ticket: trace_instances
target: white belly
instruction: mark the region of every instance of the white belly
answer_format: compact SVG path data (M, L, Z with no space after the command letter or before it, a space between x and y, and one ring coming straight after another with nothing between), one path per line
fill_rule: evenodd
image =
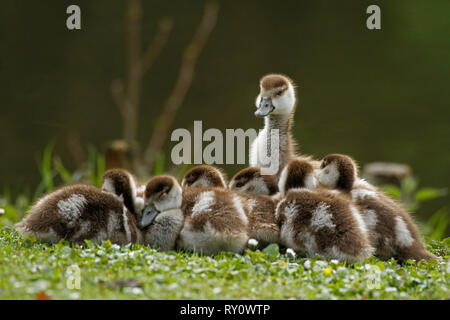
M260 160L260 157L258 157L258 153L262 151L259 150L266 150L267 140L267 131L268 130L264 129L259 132L259 133L257 137L252 143L250 147L249 154L249 162L250 166L262 167L263 166Z

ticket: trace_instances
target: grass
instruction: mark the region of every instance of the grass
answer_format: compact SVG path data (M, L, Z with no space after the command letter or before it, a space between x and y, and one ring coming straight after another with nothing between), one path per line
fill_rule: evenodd
M42 244L31 238L22 239L13 229L5 228L0 232L0 299L216 299L450 299L450 268L448 252L449 238L442 241L429 240L428 249L444 259L439 261L399 264L395 260L381 261L375 258L367 259L365 263L349 265L335 261L325 261L317 257L310 259L295 257L280 252L277 245L272 245L261 251L248 251L243 255L224 253L214 256L203 256L195 253L177 252L164 253L139 245L116 246L107 241L101 245L95 245L89 242L82 246L73 246L62 242L55 245ZM80 289L75 288L72 279L74 265L80 272Z
M34 238L21 238L13 229L14 223L20 221L36 198L44 192L50 192L55 186L83 181L99 186L105 167L104 157L93 148L89 148L89 160L87 166L72 173L64 167L60 159L52 155L53 144L49 144L37 164L43 180L34 193L27 191L15 197L6 186L0 198L0 224L0 295L0 299L321 299L450 299L450 269L448 249L450 238L443 239L450 222L448 208L444 207L432 214L428 220L419 223L430 251L441 257L443 261L412 262L401 265L394 260L382 261L375 258L366 259L365 263L349 265L335 261L326 261L316 257L312 259L291 256L273 244L262 251L248 251L243 255L224 253L212 257L186 252L159 252L148 247L139 245L116 246L107 241L99 246L87 241L83 246L72 246L66 242L50 245L37 242ZM418 188L417 180L410 177L399 186L384 186L383 190L406 205L412 211L416 211L424 201L429 201L447 194L446 190L429 188ZM164 155L159 155L154 174L164 173ZM80 287L72 280L79 270ZM179 168L181 172L187 168Z

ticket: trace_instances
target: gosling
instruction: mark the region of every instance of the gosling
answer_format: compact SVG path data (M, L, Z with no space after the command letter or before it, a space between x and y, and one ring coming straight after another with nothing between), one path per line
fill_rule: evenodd
M309 257L316 255L329 259L335 259L351 263L360 262L373 255L374 249L371 245L367 228L357 207L346 198L338 194L316 189L313 166L306 161L292 160L282 171L279 183L280 194L284 198L279 203L276 210L276 216L280 229L280 238L281 244Z
M140 233L136 225L135 216L128 210L123 201L115 195L92 186L84 185L74 185L63 187L39 199L31 208L28 215L14 227L23 236L34 236L41 241L51 243L56 243L63 239L73 243L81 243L85 240L90 240L97 244L107 240L120 245L131 243L140 242ZM129 180L122 180L120 175L116 175L108 172L108 179L117 187L123 188L123 199L131 198L129 192L132 188Z
M140 224L141 228L151 225L153 218L157 223L157 219L163 215L173 215L173 220L169 227L159 227L159 231L153 231L147 232L154 240L146 238L145 242L156 241L160 243L169 243L179 249L198 252L208 255L213 255L223 251L242 253L246 247L248 240L248 220L244 210L244 205L240 198L231 192L214 187L204 188L191 186L182 189L174 177L164 175L155 177L149 181L145 194L145 207L152 206L155 212L143 215ZM178 232L179 221L182 221L180 230ZM164 237L171 237L165 240Z
M288 162L296 157L302 160L310 161L313 165L317 166L319 162L311 160L313 159L309 156L296 155L296 144L291 134L291 128L296 107L296 95L293 81L284 75L276 74L269 74L260 79L260 92L256 99L256 104L257 110L254 114L258 117L264 117L264 127L253 142L250 148L249 155L249 160L250 166L264 167L268 164L264 164L263 157L264 153L268 156L279 154L278 165L275 175L278 179L281 171ZM272 143L271 136L271 130L278 130L279 138L278 143Z
M353 159L348 156L340 154L329 154L322 159L320 168L316 170L316 175L319 183L329 188L336 189L349 196L356 204L362 208L362 214L371 234L371 240L373 245L376 249L376 256L382 259L394 258L402 262L411 259L418 261L425 260L437 259L436 256L427 251L421 240L420 232L411 216L399 204L375 187L358 176L358 169Z

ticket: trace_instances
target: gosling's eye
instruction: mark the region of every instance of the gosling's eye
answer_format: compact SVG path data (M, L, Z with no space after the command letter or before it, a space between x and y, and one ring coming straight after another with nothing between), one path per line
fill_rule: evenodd
M278 91L276 94L276 96L281 96L283 92L284 91Z
M236 182L236 187L239 188L243 186L245 184L242 182L238 182L237 184Z

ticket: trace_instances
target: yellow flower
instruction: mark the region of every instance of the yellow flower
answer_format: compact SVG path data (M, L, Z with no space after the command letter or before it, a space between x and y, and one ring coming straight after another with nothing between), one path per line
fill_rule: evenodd
M329 275L332 273L332 269L329 267L323 270L324 275L328 276Z

